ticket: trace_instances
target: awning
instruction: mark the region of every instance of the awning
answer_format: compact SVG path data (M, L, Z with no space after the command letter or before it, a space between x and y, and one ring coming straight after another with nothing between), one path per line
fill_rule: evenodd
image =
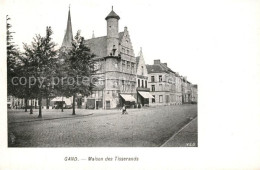
M137 92L144 98L155 98L148 92L139 92L141 91Z
M120 94L122 98L126 101L135 101L136 103L136 99L131 95L124 94Z
M51 100L52 101L56 102L54 101L64 101L67 105L71 105L72 103L71 99L69 98L63 97L63 100L62 99L62 97L57 97Z
M51 100L52 101L62 101L62 98L61 97L57 97Z

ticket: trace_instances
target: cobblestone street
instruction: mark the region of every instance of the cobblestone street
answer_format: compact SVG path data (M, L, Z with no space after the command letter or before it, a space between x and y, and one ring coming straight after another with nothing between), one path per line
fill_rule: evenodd
M64 116L71 114L71 110L67 110L63 113L59 113L59 110L43 110L43 120L39 121L35 118L38 113L36 109L34 112L34 117L30 117L29 113L25 113L22 111L16 111L15 115L12 111L8 111L8 138L9 147L133 147L149 147L160 146L162 145L183 127L192 120L197 117L197 105L181 105L179 106L163 106L154 108L136 109L128 110L128 115L122 115L120 110L111 110L107 111L101 110L96 111L86 110L77 110L78 114L77 116ZM191 134L197 143L197 131L195 134ZM167 146L179 146L179 144L167 144ZM194 141L184 141L190 143L194 143ZM25 116L18 116L23 114ZM44 112L50 112L48 114Z

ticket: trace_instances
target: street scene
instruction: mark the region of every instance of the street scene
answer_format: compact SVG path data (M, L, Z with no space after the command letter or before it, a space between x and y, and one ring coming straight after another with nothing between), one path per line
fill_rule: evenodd
M102 19L106 26L102 28L108 31L106 35L96 37L93 30L92 38L84 38L79 29L73 37L72 25L72 14L70 4L67 13L62 17L67 18L64 37L59 47L52 37L54 32L51 26L46 26L46 36L37 33L30 44L23 43L23 50L18 49L13 40L14 31L12 31L11 18L6 15L7 31L7 71L8 147L162 147L198 147L197 113L198 93L198 85L189 81L187 77L180 74L177 70L170 68L170 63L164 62L157 58L153 58L153 63L147 64L145 60L150 57L145 55L141 46L136 56L130 34L130 29L126 26L119 28L120 16L116 13L113 7L105 13Z
M44 118L39 120L35 114L30 115L22 110L8 110L8 146L11 147L161 147L198 147L197 126L197 105L187 104L189 105L169 106L161 106L152 108L138 109L127 109L128 114L124 115L123 116L121 110L108 110L104 112L103 110L77 110L78 114L74 116L71 115L71 110L66 110L63 112L55 110L48 110L44 111Z

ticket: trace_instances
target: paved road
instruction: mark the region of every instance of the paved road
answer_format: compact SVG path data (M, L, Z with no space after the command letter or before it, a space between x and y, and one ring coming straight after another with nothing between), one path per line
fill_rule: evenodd
M197 147L198 145L198 133L197 122L197 118L194 119L186 125L178 132L174 135L166 142L161 146L165 147Z
M168 106L138 110L138 109L128 111L129 115L121 115L120 111L109 114L99 113L87 116L62 119L45 120L19 123L9 123L8 127L9 141L9 147L133 147L149 147L160 146L163 144L189 122L194 118L197 117L197 105L184 105L180 106Z

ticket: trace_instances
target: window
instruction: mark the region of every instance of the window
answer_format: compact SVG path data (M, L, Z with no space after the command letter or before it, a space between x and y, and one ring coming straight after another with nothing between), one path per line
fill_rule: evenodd
M155 103L155 95L151 95L153 96L152 101L152 103Z
M127 69L130 69L130 63L131 62L127 61Z
M122 81L122 91L126 90L125 89L125 83L123 79Z
M159 95L159 103L163 103L163 95Z
M144 69L142 65L141 67L142 71L141 69L142 73L140 74L144 75Z
M162 84L159 84L159 91L160 91L164 90L162 88Z
M151 76L151 82L155 82L154 76Z
M126 61L122 60L122 68L124 71L125 67L125 62Z
M140 87L140 79L138 79L138 87Z
M159 82L162 82L162 75L159 75Z
M142 79L142 89L144 87L144 83Z
M166 95L166 103L169 103L169 95Z
M147 88L147 80L145 80L145 88Z
M132 73L134 73L134 63L131 63L131 65L132 69L131 67Z
M122 52L125 53L125 48L122 48Z
M155 85L150 86L152 87L152 91L155 91Z
M131 91L133 92L135 89L135 84L132 84L132 88Z

